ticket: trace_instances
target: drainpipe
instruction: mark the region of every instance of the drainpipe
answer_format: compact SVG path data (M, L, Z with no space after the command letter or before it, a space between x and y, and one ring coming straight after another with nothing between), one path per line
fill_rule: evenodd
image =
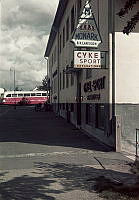
M109 131L112 132L113 137L114 136L116 136L114 125L115 117L115 0L109 0L109 32L109 117L111 130Z
M112 18L112 26L113 24L112 31L112 117L115 118L115 72L116 74L115 67L115 0L112 0L113 11L112 14L113 15Z
M58 34L57 38L58 36L57 44L57 48L58 48L57 52L58 60L57 58L58 68L57 66L58 73L57 78L58 76L58 107L57 112L58 110L58 116L60 116L60 108L59 104L60 100L60 79L59 81L60 75L60 74L59 70L60 72L59 67L59 27L57 33Z

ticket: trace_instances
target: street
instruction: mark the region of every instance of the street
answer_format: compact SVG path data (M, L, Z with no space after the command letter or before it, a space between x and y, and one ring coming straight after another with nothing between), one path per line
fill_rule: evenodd
M86 135L72 125L67 123L65 120L59 117L55 116L53 112L35 112L33 107L17 107L16 109L6 106L8 107L1 108L0 115L0 178L1 182L0 189L0 199L5 200L24 200L22 199L31 200L66 200L64 199L83 200L102 199L93 189L94 185L94 181L89 182L88 179L101 175L125 177L125 174L130 177L130 173L128 173L129 167L127 164L129 160L121 154L113 152L107 147L100 143L95 138L91 139ZM106 169L103 169L98 160L99 160Z

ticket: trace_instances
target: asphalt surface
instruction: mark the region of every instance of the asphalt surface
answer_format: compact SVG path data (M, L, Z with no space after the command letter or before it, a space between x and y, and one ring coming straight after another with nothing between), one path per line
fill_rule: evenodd
M1 182L0 187L0 199L5 200L44 200L89 200L102 199L94 190L94 178L100 175L113 176L116 178L125 179L129 179L131 175L129 171L129 166L130 160L119 153L112 152L109 148L95 139L91 139L86 135L72 125L67 123L64 119L57 117L51 112L35 112L33 107L18 107L15 109L12 107L0 107L0 178Z

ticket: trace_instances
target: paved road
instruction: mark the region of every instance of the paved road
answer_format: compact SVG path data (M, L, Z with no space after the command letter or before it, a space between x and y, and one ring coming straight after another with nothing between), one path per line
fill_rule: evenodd
M101 199L98 194L94 193L93 186L94 188L94 182L88 182L87 180L98 175L117 176L121 177L130 176L130 174L127 174L129 167L127 164L129 160L118 153L110 152L110 149L100 143L95 139L91 140L79 130L74 127L61 118L57 117L51 112L35 112L33 107L17 107L16 111L13 107L5 107L5 109L0 116L0 177L1 181L0 190L2 200L24 200L22 199L31 200L63 200L67 199L78 200L90 200ZM98 160L105 166L106 170L103 169Z

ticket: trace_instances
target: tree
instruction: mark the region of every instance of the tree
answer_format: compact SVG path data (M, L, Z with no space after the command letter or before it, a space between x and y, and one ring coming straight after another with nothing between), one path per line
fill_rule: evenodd
M135 29L137 22L138 24L139 18L139 11L137 11L136 14L133 15L129 21L127 21L127 25L124 27L123 32L124 34L128 34L127 35ZM132 10L136 3L139 2L139 0L127 0L125 3L124 7L117 13L119 17L123 17L127 14L128 14L130 10Z
M45 90L43 91L49 90L48 78L47 74L43 79L42 81L42 85L38 86L37 85L38 90Z
M22 91L22 87L20 90L18 86L16 86L15 89L15 91Z

